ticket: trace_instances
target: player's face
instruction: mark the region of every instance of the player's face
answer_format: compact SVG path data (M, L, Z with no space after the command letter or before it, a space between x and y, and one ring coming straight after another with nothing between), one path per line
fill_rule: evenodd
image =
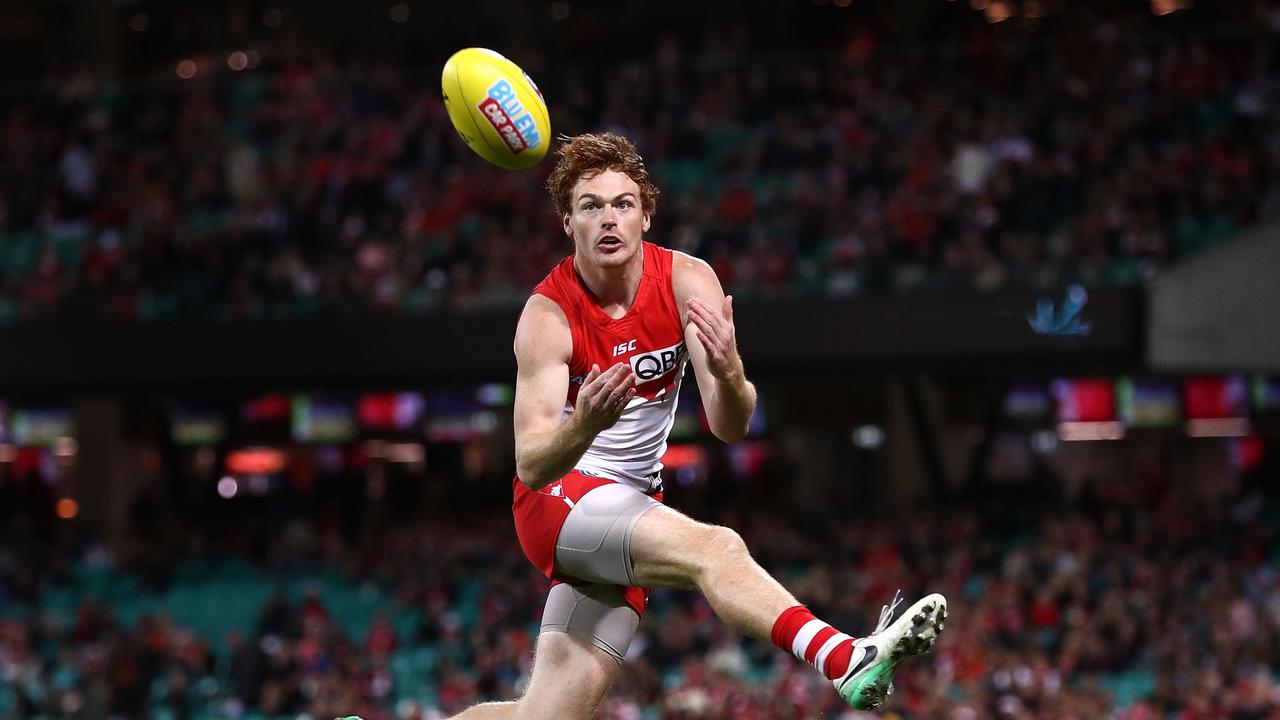
M564 228L567 235L573 239L578 257L602 267L620 267L638 255L643 235L650 228L650 216L641 209L640 192L637 183L624 173L608 170L594 176L582 178L575 184L572 195L573 203L570 214L564 216Z

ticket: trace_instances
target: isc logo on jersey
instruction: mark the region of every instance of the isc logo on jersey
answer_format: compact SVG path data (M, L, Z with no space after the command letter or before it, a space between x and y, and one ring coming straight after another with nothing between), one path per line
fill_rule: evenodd
M630 358L630 363L639 383L653 380L675 369L683 362L686 352L685 342L680 342L675 345L663 349L651 351L635 355Z
M528 149L535 148L541 144L542 139L538 131L536 121L520 102L510 82L504 79L499 79L488 88L487 96L476 106L495 129L513 154L518 154Z

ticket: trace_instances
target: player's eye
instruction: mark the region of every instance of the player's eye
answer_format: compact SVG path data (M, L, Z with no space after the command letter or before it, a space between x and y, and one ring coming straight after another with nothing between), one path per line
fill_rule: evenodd
M587 202L581 207L585 210L594 210L598 209L597 203L592 202Z
M631 209L632 203L628 200L622 200L616 204L619 209Z

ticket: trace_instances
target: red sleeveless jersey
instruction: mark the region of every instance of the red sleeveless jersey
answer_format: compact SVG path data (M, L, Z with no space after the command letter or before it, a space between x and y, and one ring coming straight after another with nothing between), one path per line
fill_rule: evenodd
M676 403L687 359L682 322L672 286L673 252L648 242L643 242L643 272L634 304L622 318L612 318L601 309L573 266L573 255L562 260L532 292L554 300L567 317L572 337L572 353L569 363L570 384L565 403L565 417L573 412L579 389L594 363L604 370L622 361L630 364L636 376L637 393L616 425L600 433L574 469L630 484L647 493L658 485L657 477L674 418Z

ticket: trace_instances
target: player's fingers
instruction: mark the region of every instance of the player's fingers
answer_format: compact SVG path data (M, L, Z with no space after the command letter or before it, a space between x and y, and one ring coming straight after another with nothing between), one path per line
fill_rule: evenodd
M634 390L634 386L621 386L610 393L606 402L606 406L613 411L624 405L626 401L625 399L630 392Z
M583 384L584 388L592 383L597 378L602 374L598 365L599 364L593 364L591 369L586 376Z
M705 350L710 354L718 354L723 353L726 346L724 339L719 332L711 327L702 328L703 345Z
M579 392L578 398L576 404L579 409L588 409L592 407L596 404L596 399L601 396L598 385L592 385L590 386L584 385Z
M732 324L733 320L733 295L726 295L723 305L723 315L728 323Z
M611 381L600 388L600 405L607 407L623 392L626 392L626 386L625 382L613 382Z
M625 408L637 395L637 391L635 387L631 387L622 397L620 403L620 410Z
M636 381L636 376L628 364L623 372L619 377L618 382L618 386L623 387L629 387L634 385Z
M702 317L710 324L714 327L719 327L723 322L719 314L706 303L699 301L692 309L697 315Z
M636 381L635 376L629 373L625 375L615 384L609 390L609 400L616 400L627 393L627 389L634 387Z
M697 315L712 321L716 320L716 313L704 301L699 298L691 298L688 304L690 317Z
M632 387L620 388L618 392L610 395L610 408L616 411L620 411L636 394L636 390L633 385Z
M585 384L579 394L580 402L585 402L592 405L600 405L606 403L616 381L623 374L615 367L597 374L596 378L589 384Z
M616 388L626 383L632 376L631 367L627 364L619 364L611 368L606 378L605 388L608 392L612 392Z
M706 336L714 336L718 335L715 327L703 316L695 314L691 314L690 318L698 330Z
M594 379L594 385L603 388L606 393L611 386L613 382L622 374L623 370L619 365L615 365L605 370L598 373Z
M703 347L706 353L709 358L718 358L721 353L721 349L718 343L714 343L707 335L700 331L696 335Z

